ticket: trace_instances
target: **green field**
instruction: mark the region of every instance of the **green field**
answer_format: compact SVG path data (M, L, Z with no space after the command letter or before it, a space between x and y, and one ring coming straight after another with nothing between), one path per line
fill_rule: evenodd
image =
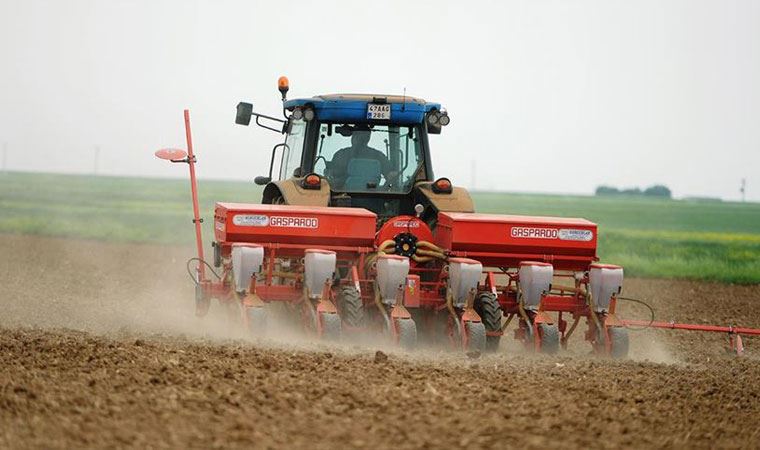
M625 266L627 275L717 280L738 283L760 283L760 203L692 202L640 198L594 197L497 193L473 193L479 212L582 217L597 222L600 228L599 252L603 261ZM186 180L172 180L17 173L0 174L0 232L66 236L122 241L188 244L193 240L189 186ZM261 189L251 183L202 180L199 184L202 212L206 237L211 235L212 208L215 201L258 202Z

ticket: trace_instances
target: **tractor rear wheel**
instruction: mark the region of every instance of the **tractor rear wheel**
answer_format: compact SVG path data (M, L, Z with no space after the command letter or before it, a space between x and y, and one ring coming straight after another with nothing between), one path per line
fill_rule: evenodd
M352 286L343 286L338 293L338 307L343 326L353 328L360 328L364 326L365 317L363 303L361 296L358 290Z
M486 328L482 322L465 321L465 333L467 333L467 343L465 351L484 351L486 347Z
M545 323L540 323L538 326L538 330L540 334L540 352L547 354L555 354L558 352L560 343L559 332L557 325L552 325Z
M247 330L252 334L256 336L263 336L266 330L268 315L266 309L263 307L244 307L245 315L244 319Z
M417 344L417 329L416 324L412 318L400 318L395 320L396 330L398 338L398 343L400 347L406 350L413 350Z
M484 325L487 332L501 332L502 320L502 311L497 299L496 295L490 292L481 292L475 299L474 304L474 308L480 317ZM501 337L500 335L486 335L486 340L485 349L490 352L494 352L498 349Z
M321 337L323 340L334 341L338 341L341 336L341 318L336 313L319 312L319 319L321 323Z

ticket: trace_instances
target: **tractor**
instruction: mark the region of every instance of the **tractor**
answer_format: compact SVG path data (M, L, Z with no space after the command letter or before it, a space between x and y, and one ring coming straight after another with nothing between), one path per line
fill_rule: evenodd
M408 350L424 343L480 352L496 350L511 323L515 339L528 350L552 354L564 348L582 320L585 324L584 337L595 353L622 359L629 351L628 323L615 314L623 283L623 267L597 262L597 225L585 219L476 213L470 193L447 178L433 175L431 136L441 134L452 120L441 104L405 95L337 94L288 99L289 80L282 76L277 83L282 97L282 118L258 113L249 102L238 103L235 122L243 127L253 123L284 136L284 141L274 146L269 159L269 174L254 179L263 189L261 203L216 203L213 221L213 263L204 260L189 115L185 110L187 150L164 149L155 153L160 158L189 164L193 200L198 256L193 278L196 285L196 315L205 316L213 299L231 309L253 336L277 335L271 324L275 309L316 339L338 340L371 335ZM740 350L742 338L728 329L733 348ZM665 329L678 324L659 324Z
M378 332L404 348L413 348L419 340L448 343L469 350L497 349L506 323L517 317L517 337L526 345L548 353L556 352L582 316L590 319L590 341L617 356L625 356L628 347L627 332L614 318L614 299L622 283L622 268L596 264L596 225L584 220L476 214L470 194L444 177L434 177L430 139L451 123L448 113L440 104L405 95L339 94L287 99L288 81L283 77L278 83L283 102L284 120L273 126L274 117L255 113L250 102L237 105L236 124L248 125L252 122L285 134L284 142L272 149L269 174L255 179L264 189L260 205L217 204L215 216L215 265L232 274L227 284L241 295L245 321L254 333L266 326L266 302L291 301L306 327L325 339L337 339L344 333ZM571 282L569 287L552 288L554 278L566 276ZM589 301L594 287L601 292L593 305ZM563 314L571 315L575 323L569 329ZM208 304L208 295L200 295L200 304Z

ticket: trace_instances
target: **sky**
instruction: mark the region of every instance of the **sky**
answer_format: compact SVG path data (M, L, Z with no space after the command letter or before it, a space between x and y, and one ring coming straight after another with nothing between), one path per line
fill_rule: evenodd
M591 194L598 184L626 187L666 184L678 197L707 196L738 200L740 180L746 178L748 200L760 201L760 1L703 0L569 1L317 1L65 0L0 0L0 144L6 170L164 177L185 177L185 169L153 158L157 148L184 146L182 109L190 108L200 178L251 180L267 172L272 146L283 140L281 135L256 127L234 125L235 106L240 100L252 102L258 112L279 116L281 106L276 81L281 74L290 77L290 98L337 92L403 93L442 103L450 113L451 124L431 140L435 176L448 176L455 184L482 190Z

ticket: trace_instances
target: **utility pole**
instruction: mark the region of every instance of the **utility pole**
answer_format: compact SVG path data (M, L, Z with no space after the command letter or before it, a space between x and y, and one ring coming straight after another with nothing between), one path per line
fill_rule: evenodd
M742 198L742 202L746 202L746 178L742 178L740 187L740 191Z
M98 171L100 148L99 146L95 146L94 153L93 174L94 175L98 176Z

